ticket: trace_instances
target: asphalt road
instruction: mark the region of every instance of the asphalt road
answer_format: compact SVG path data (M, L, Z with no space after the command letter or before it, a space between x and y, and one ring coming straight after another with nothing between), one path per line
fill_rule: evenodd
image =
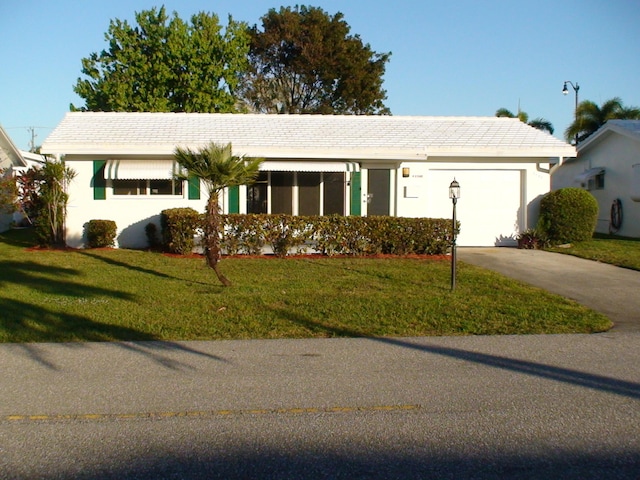
M640 479L640 332L614 332L595 335L507 336L377 339L276 340L164 343L0 344L0 479L105 478L254 478L258 479L339 478L612 479Z

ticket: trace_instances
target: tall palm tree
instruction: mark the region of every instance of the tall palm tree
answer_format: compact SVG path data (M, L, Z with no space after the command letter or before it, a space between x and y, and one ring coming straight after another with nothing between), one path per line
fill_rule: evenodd
M616 119L640 119L640 109L637 107L625 107L619 97L615 97L598 106L595 102L587 100L580 102L576 110L575 118L573 122L565 131L565 137L568 142L574 139L579 143L584 140L596 131L609 120Z
M222 229L219 202L219 194L225 188L240 185L253 183L259 172L259 167L264 159L239 157L232 154L232 144L220 145L213 142L197 151L178 147L174 151L175 160L186 173L179 178L195 177L204 182L208 191L208 198L205 215L203 245L204 243L205 258L209 267L213 269L221 283L225 286L230 286L231 282L219 271L218 263L221 258L220 237Z
M541 117L536 118L529 122L529 117L527 113L523 111L519 110L517 115L514 114L509 110L505 108L501 108L496 111L495 116L497 117L518 118L522 122L527 124L539 130L547 131L548 133L553 134L554 130L553 125L547 120Z

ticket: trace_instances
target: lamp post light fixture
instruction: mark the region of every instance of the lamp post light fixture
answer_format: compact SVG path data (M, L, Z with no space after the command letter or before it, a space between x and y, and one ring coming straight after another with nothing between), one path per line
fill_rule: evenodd
M451 290L454 291L456 286L456 260L457 262L456 249L457 226L456 209L457 201L460 196L460 186L456 179L454 178L449 187L449 197L452 201L453 205L452 226L452 239L451 256L452 254L451 263Z
M562 91L563 95L568 95L569 91L567 85L568 83L572 87L575 93L575 103L574 118L577 122L578 104L578 93L580 88L578 82L574 83L570 81L564 81L564 83ZM578 142L578 135L576 132L575 141L576 147Z

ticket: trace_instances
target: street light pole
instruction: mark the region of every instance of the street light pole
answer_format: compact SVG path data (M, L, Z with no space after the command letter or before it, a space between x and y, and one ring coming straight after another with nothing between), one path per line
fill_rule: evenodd
M578 82L575 83L575 85L570 81L564 81L562 93L566 96L569 92L567 86L567 84L571 85L575 93L575 101L574 118L577 123L578 115L578 93L580 88ZM576 147L578 142L578 133L576 133L575 141Z
M454 178L449 187L449 197L452 201L453 205L452 224L452 244L451 275L451 291L454 291L456 287L456 278L457 248L456 244L457 230L457 225L456 210L457 200L460 196L460 185Z

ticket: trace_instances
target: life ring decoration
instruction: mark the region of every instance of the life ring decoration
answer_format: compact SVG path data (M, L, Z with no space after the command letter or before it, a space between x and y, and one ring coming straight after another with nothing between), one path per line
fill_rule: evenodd
M621 227L623 219L622 208L622 203L620 199L614 199L611 206L609 232L611 233L615 233L619 231Z

